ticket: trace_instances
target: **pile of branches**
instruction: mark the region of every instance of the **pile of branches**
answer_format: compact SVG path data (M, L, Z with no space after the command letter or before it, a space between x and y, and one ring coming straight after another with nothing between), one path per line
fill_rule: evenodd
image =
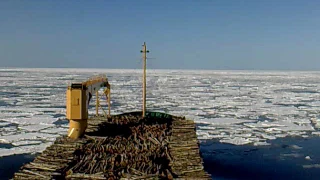
M72 165L67 174L68 174L67 178L78 177L84 178L90 175L90 178L102 179L105 178L111 179L130 178L141 178L154 177L170 179L174 176L169 166L171 159L168 149L169 136L171 123L169 120L151 119L140 119L133 116L124 116L115 118L110 122L103 123L96 134L86 135L89 142L80 149L75 152L75 164Z

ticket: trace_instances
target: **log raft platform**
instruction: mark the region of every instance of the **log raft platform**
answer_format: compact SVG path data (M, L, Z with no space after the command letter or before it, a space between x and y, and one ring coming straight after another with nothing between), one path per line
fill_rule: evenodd
M132 112L119 115L115 115L108 118L100 116L95 116L88 120L88 127L84 136L75 140L71 139L66 136L59 137L52 145L48 147L38 156L33 161L22 166L19 171L14 174L14 179L102 179L208 179L212 177L204 170L203 163L200 155L199 144L196 134L194 121L179 117L157 112L147 112L145 118L141 118L141 112Z

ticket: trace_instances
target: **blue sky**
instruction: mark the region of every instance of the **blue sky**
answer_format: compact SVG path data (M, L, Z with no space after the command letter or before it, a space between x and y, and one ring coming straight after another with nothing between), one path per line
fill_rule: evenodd
M148 68L161 69L245 69L288 70L320 70L320 0L193 0L163 0L159 1L137 0L96 1L70 0L63 1L41 0L20 1L16 0L0 0L0 67L40 67L105 68L141 68L142 63L140 51L144 40L150 50L148 64Z

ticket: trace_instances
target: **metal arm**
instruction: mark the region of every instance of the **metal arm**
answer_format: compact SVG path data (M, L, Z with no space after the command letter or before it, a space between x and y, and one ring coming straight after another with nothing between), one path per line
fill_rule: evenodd
M110 86L107 77L104 75L101 75L92 77L86 81L81 83L74 83L68 86L66 99L67 105L66 103L67 111L67 118L70 122L69 125L68 136L71 138L76 139L83 135L87 127L88 111L89 103L91 99L92 95L99 91L100 88L105 87L110 92ZM108 103L109 109L110 114L110 103ZM110 97L110 94L108 96ZM108 100L110 101L110 98Z

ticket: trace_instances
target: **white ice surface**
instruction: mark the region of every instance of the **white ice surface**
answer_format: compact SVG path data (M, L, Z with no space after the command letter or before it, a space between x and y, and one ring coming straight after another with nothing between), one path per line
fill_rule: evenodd
M12 143L11 144L15 146L28 145L41 144L42 142L43 141L28 140L24 140L20 141L16 141Z
M318 118L311 118L311 122L313 123L316 128L320 128L320 119Z
M319 135L320 83L320 72L240 71L204 71L182 70L148 70L147 83L147 106L149 110L155 110L176 115L181 115L193 120L198 124L197 133L199 139L217 139L224 143L239 144L268 145L265 141L290 136L308 137L314 135ZM112 100L112 114L119 114L125 112L141 110L141 70L101 69L17 69L0 69L0 126L6 126L1 128L0 137L1 141L6 143L25 144L25 145L1 151L0 156L7 154L3 152L22 153L25 147L27 152L42 150L58 136L67 132L68 125L64 123L60 124L55 122L65 118L65 91L68 84L72 82L81 82L91 76L103 73L107 75L111 84ZM39 145L27 145L31 141L37 141L46 142ZM94 113L94 106L88 111ZM101 103L106 108L106 101Z
M29 125L20 126L17 128L24 130L33 132L37 131L36 132L41 130L43 129L47 129L47 128L55 126L54 124L38 124L40 125L34 124Z
M20 154L35 153L44 151L44 150L49 146L54 142L47 142L38 145L22 146L15 147L8 149L4 149L0 148L0 156L7 156L16 154Z
M257 146L267 146L271 144L264 141L261 142L254 142L254 145Z
M0 137L0 142L5 143L11 143L24 140L36 140L51 141L55 139L55 138L59 136L56 134L38 133L20 133L18 134L3 136Z
M230 126L231 124L235 124L251 122L255 122L255 120L236 119L234 118L214 118L210 119L196 120L195 121L196 123L207 124L209 124L213 126Z
M303 168L307 169L312 168L320 168L320 164L312 164L310 165L303 165Z
M54 128L50 128L42 130L39 132L53 134L58 134L63 135L67 133L68 129L68 127L56 127Z
M51 117L53 116L43 115L38 115L30 117L16 118L10 118L3 120L9 122L23 125L36 124L49 125L56 121L58 119Z
M4 122L0 122L0 127L10 125L12 123Z
M247 138L239 137L236 137L232 138L224 138L219 141L223 143L228 143L232 144L241 145L252 143L254 141L252 141Z
M320 136L320 131L316 131L318 132L312 132L313 136L314 135Z

